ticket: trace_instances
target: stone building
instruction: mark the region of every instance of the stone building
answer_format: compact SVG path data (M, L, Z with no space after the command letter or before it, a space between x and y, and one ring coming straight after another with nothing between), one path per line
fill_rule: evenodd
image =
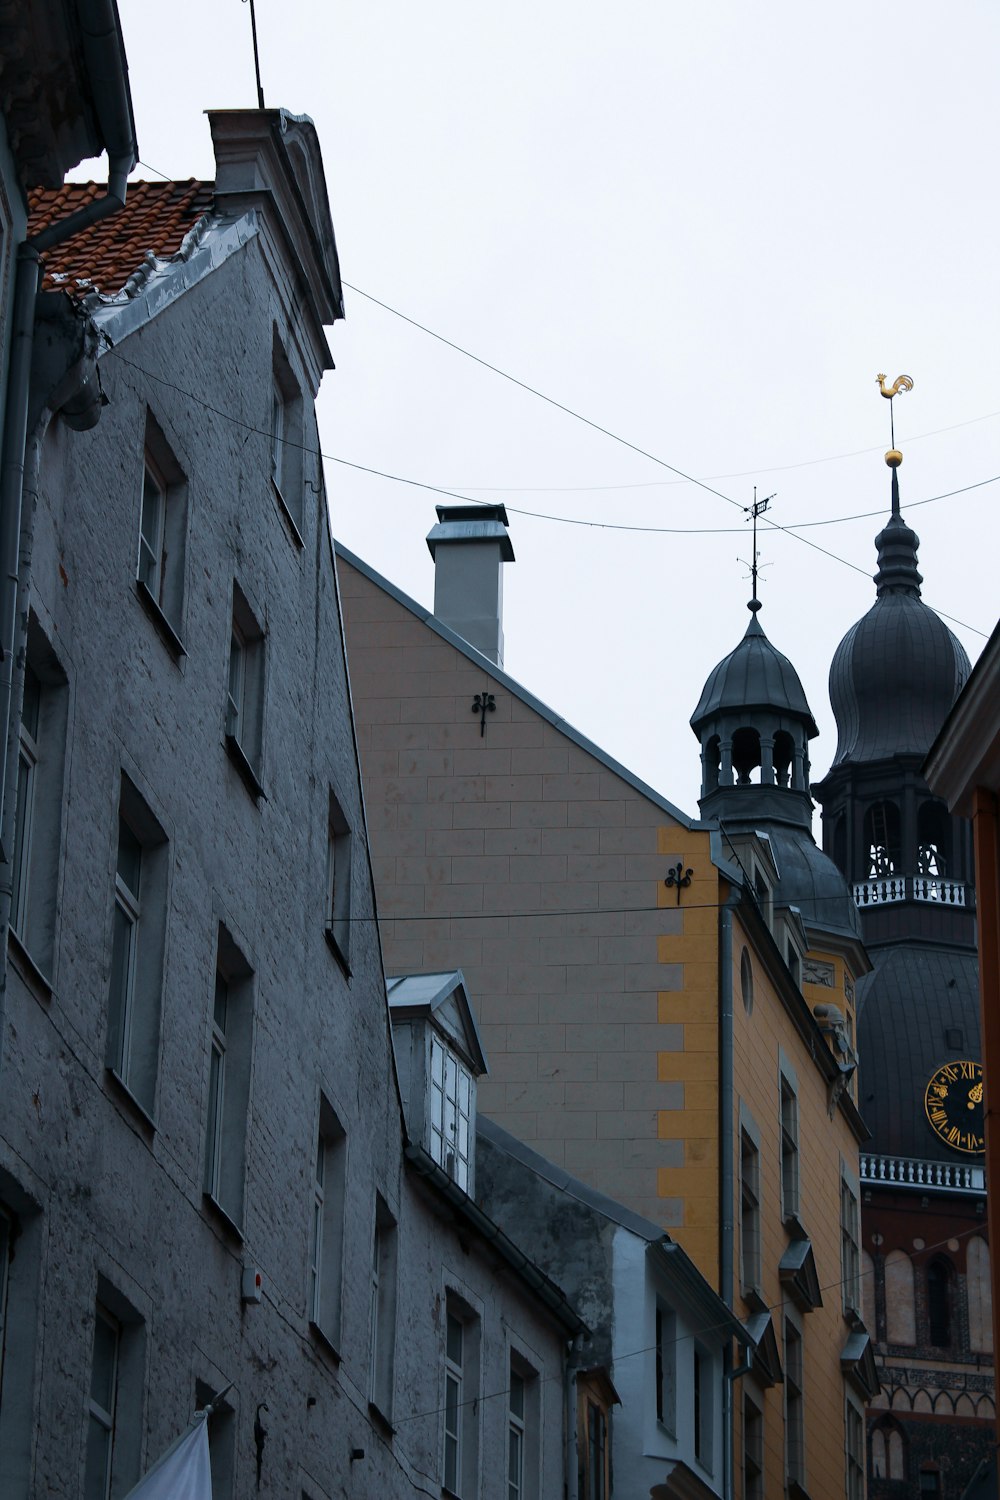
M696 720L705 770L703 821L693 820L582 736L502 670L501 580L512 554L503 507L442 507L428 539L435 561L436 615L421 607L343 547L337 551L384 953L390 974L462 966L492 1072L479 1085L479 1110L534 1151L669 1233L743 1322L756 1348L742 1383L727 1378L722 1466L740 1496L781 1491L860 1496L864 1488L864 1402L874 1391L871 1351L861 1315L858 1149L866 1134L854 1098L854 985L867 968L856 912L842 878L808 835L808 739L816 730L793 668L767 641L755 616L746 637L710 677ZM698 1460L692 1470L706 1488L728 1481ZM658 1452L655 1419L641 1451ZM461 583L466 555L474 584ZM746 699L747 673L760 691Z
M859 984L860 1107L873 1137L862 1153L865 1317L875 1342L882 1391L873 1403L869 1423L869 1494L879 1500L906 1492L957 1498L994 1441L994 1359L984 1166L983 1080L976 945L976 914L971 825L928 787L922 764L970 670L967 656L949 628L921 599L916 534L901 517L897 454L892 452L891 514L877 537L876 603L845 635L830 666L830 695L839 734L832 768L813 789L822 806L824 848L851 885L874 968Z
M520 1493L560 1493L565 1469L566 1342L582 1325L564 1296L480 1214L457 1212L440 1162L411 1160L397 1085L313 399L330 355L324 328L341 315L340 280L318 142L311 121L278 111L212 112L216 183L135 184L118 219L86 229L49 255L40 315L87 328L88 344L59 387L64 395L99 379L106 401L98 426L76 432L35 388L20 542L9 875L10 915L0 1063L0 1493L7 1496L120 1497L213 1394L219 1398L209 1428L215 1500L255 1493L323 1500L342 1495L409 1496L445 1481L452 1452L461 1453L463 1497L508 1493L514 1424L521 1435ZM83 184L35 194L33 230L87 207L101 190ZM454 1379L462 1386L463 1433L448 1429ZM467 1331L466 1358L457 1358L447 1308ZM525 1402L514 1411L510 1376L515 1354Z

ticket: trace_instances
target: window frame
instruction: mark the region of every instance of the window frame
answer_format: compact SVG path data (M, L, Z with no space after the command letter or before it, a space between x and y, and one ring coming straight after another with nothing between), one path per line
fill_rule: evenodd
M262 780L266 658L266 633L238 582L234 578L233 587L226 683L223 744L254 801L258 802L264 794Z
M316 1136L316 1166L313 1177L309 1240L309 1267L307 1288L307 1310L310 1326L321 1336L338 1358L342 1312L344 1223L346 1196L347 1137L336 1113L325 1096L321 1095Z
M447 1287L445 1294L444 1338L441 1353L443 1388L442 1413L442 1489L464 1500L473 1500L479 1490L479 1456L480 1450L479 1409L481 1405L481 1321L477 1311L457 1292ZM460 1357L457 1361L449 1350L449 1333L454 1325L460 1329ZM449 1404L454 1415L454 1426L449 1430ZM452 1443L453 1462L449 1463L449 1437ZM451 1391L455 1398L449 1403Z
M845 1427L845 1472L846 1500L865 1500L866 1453L865 1448L865 1420L862 1410L845 1389L844 1423Z
M185 655L181 632L184 614L188 494L187 479L152 411L147 408L139 489L139 514L135 572L135 587L138 598L155 626L165 646L177 662ZM147 529L147 487L152 487L156 497L156 513L153 526Z
M372 1240L370 1331L369 1409L391 1429L394 1401L396 1321L396 1296L398 1233L397 1222L382 1195L377 1193Z
M353 865L353 832L350 823L334 790L330 788L329 797L325 921L325 938L348 979L352 976L350 962Z
M706 1473L713 1474L715 1466L714 1439L715 1426L714 1383L716 1363L710 1351L696 1339L692 1341L692 1392L693 1400L692 1445L694 1459Z
M676 1311L658 1296L655 1300L654 1319L654 1404L657 1423L672 1437L677 1436L677 1320Z
M750 1294L760 1297L761 1275L761 1206L760 1151L759 1138L741 1108L739 1129L740 1151L739 1186L740 1271L741 1291L745 1298Z
M87 1409L87 1437L83 1496L85 1500L110 1500L113 1480L113 1464L116 1423L121 1337L121 1322L98 1300L95 1309L94 1332L92 1343ZM97 1376L97 1349L98 1331L101 1326L110 1330L112 1336L110 1377L108 1383L111 1400L109 1405L100 1403L94 1393L94 1387ZM103 1451L92 1458L95 1453L94 1434L100 1434L99 1441ZM92 1462L101 1464L101 1471L92 1470Z
M782 1221L798 1220L800 1206L801 1168L798 1093L794 1076L783 1062L779 1060L779 1177Z
M764 1488L764 1404L744 1386L742 1396L742 1488L743 1500L763 1500Z
M784 1314L784 1375L783 1390L785 1445L785 1473L786 1489L796 1483L805 1490L805 1396L804 1392L805 1370L803 1330L786 1306Z
M304 545L305 511L304 458L304 405L301 387L274 328L272 362L270 439L270 484L294 543L300 550Z
M852 1322L862 1318L862 1303L860 1281L861 1260L860 1195L857 1181L841 1158L840 1182L841 1190L840 1230L841 1235L842 1308L845 1318Z
M445 1039L431 1028L428 1064L428 1096L427 1141L429 1154L459 1187L471 1194L474 1183L474 1141L476 1098L476 1086L473 1074ZM449 1092L449 1077L454 1079L453 1097ZM436 1076L436 1063L440 1059L440 1077ZM463 1127L465 1139L464 1150L462 1145ZM465 1096L465 1107L463 1111L463 1089Z
M106 1069L151 1126L154 1122L159 1072L160 1030L166 931L168 868L168 841L165 831L129 777L122 773L119 800L111 920ZM138 853L134 887L122 872L123 833ZM125 953L119 953L119 933L124 933Z
M233 1234L242 1239L245 1203L246 1141L250 1099L255 1011L254 1002L254 971L225 922L218 923L216 953L208 1031L208 1075L202 1184L203 1196ZM219 1023L220 997L223 1001L224 1021Z

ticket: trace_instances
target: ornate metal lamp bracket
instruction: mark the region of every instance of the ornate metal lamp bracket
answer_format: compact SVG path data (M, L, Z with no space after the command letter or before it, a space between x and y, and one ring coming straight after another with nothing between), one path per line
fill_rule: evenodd
M693 877L693 868L684 869L682 861L679 861L676 866L670 868L664 880L665 888L676 888L678 905L680 904L681 894L681 889L689 887Z
M480 714L481 730L481 738L485 733L486 712L496 712L495 694L483 692L475 696L471 711Z

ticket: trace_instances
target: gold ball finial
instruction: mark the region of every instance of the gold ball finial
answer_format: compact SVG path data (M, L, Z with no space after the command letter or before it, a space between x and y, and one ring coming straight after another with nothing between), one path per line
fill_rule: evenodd
M897 469L901 464L903 460L903 455L898 449L889 449L885 455L885 463L892 469Z

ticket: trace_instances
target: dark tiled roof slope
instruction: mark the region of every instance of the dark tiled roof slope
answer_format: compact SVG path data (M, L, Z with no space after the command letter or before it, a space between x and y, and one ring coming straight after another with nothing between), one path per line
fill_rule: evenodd
M119 293L130 277L140 268L149 252L164 260L176 254L185 238L200 217L211 210L214 202L214 185L192 179L185 182L130 182L123 210L83 230L45 253L43 290L64 290L79 297L95 289L108 297ZM55 189L36 189L29 194L29 235L34 234L105 195L105 184L69 183Z

